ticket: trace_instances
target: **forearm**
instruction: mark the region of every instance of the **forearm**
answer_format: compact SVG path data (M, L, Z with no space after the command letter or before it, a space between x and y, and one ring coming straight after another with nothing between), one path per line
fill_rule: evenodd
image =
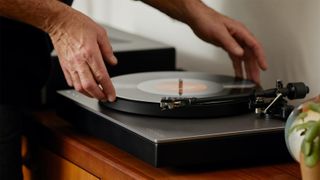
M72 9L63 3L56 0L0 0L0 16L2 16L17 20L34 26L47 32L49 32L53 28L52 26L62 18L66 16Z
M145 3L163 12L169 16L173 18L183 22L189 25L191 20L192 22L192 19L196 18L197 11L201 8L206 8L206 5L200 0L141 0Z

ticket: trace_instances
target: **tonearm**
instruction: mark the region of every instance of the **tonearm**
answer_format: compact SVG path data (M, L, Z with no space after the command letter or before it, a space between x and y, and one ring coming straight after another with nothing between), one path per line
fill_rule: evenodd
M268 89L267 90L253 91L249 99L248 108L251 110L255 110L255 113L261 117L270 118L287 119L292 110L293 110L294 106L288 104L286 98L291 100L296 99L301 99L305 97L309 92L309 87L302 82L289 83L284 88L282 81L277 80L276 84L276 88ZM241 96L239 95L212 97L200 98L191 97L193 98L176 97L165 97L161 99L160 103L160 107L163 110L170 110L189 106L198 105L207 105L213 103L221 102L225 102L233 98L235 99Z

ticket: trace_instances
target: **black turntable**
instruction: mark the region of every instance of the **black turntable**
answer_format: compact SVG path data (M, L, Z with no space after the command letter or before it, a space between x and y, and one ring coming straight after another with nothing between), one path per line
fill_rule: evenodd
M103 139L155 166L203 164L207 163L214 164L257 163L291 159L286 149L284 137L284 120L293 107L287 104L287 99L303 98L310 90L302 83L290 83L284 87L281 81L277 81L276 87L268 90L263 90L252 82L227 76L190 72L150 72L125 75L112 78L117 92L117 101L113 103L104 103L85 96L73 90L59 91L59 105L58 113L67 119L79 129Z

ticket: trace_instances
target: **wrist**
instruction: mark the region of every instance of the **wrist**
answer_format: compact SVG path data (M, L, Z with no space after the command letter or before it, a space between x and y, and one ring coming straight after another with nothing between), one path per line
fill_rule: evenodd
M163 12L169 16L182 22L188 24L193 18L196 14L195 13L200 11L198 9L206 7L202 2L201 0L164 0L166 1L160 0L140 0L145 3L150 5Z
M11 0L9 1L0 1L0 15L8 18L13 19L29 24L42 30L49 33L52 28L60 19L68 17L66 13L72 9L58 0L30 0L26 1L20 0Z
M166 4L167 10L166 14L180 21L189 25L190 21L192 21L192 20L195 15L195 11L199 12L198 11L198 9L205 5L201 2L201 0L174 0Z
M71 14L74 14L73 9L66 5L58 1L57 0L55 4L54 2L48 9L47 13L43 14L39 24L38 27L49 34L49 35L55 33L56 30L64 24L67 20L66 18L72 18L73 15Z
M184 19L182 21L191 27L196 24L202 14L209 10L213 11L211 9L201 1L200 0L195 1L191 0L193 1L186 1L183 9L183 15Z

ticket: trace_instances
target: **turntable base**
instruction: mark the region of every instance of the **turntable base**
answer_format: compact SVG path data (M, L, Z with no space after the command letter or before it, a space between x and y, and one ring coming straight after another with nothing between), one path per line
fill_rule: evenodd
M181 119L153 117L125 113L108 109L100 106L97 100L89 98L73 90L59 91L59 104L58 113L77 127L82 130L90 134L103 139L147 162L157 167L162 166L175 166L201 164L219 164L219 166L238 163L245 164L281 161L290 159L289 154L286 149L284 137L284 121L271 119L267 120L256 118L254 114L246 114L232 117L197 119Z

